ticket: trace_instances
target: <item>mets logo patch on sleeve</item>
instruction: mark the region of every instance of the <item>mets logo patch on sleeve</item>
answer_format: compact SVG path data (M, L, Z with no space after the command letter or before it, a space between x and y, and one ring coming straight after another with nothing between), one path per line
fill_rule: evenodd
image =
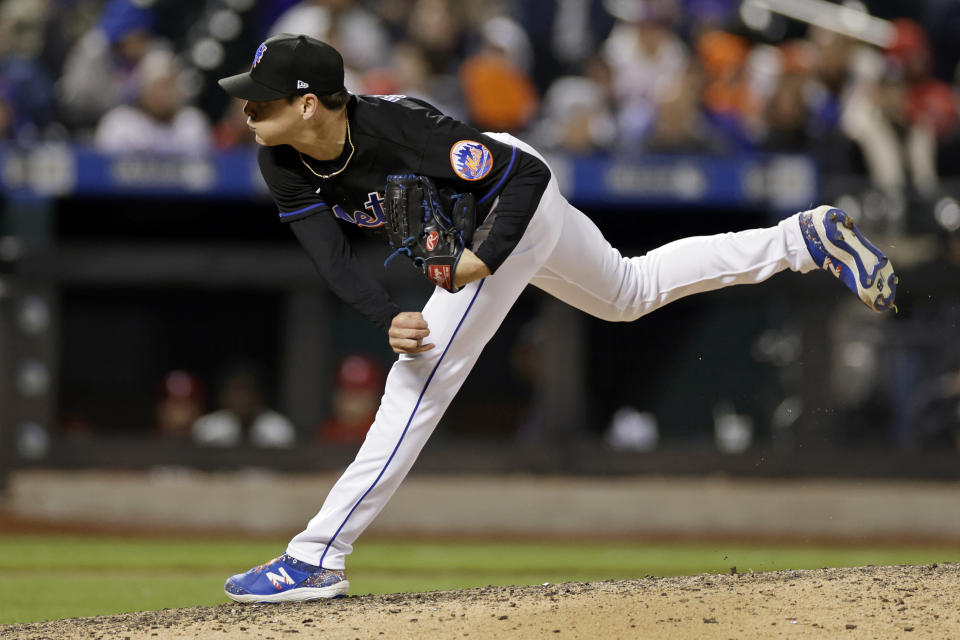
M493 165L492 154L486 146L476 141L468 140L462 140L455 143L450 149L450 159L452 167L457 176L465 180L472 181L480 180L489 174Z

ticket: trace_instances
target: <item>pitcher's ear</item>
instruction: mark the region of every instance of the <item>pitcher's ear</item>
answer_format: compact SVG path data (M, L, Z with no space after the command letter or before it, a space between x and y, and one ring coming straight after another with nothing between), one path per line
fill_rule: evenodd
M315 94L309 93L301 96L301 117L305 120L311 118L317 111L320 107L319 99Z

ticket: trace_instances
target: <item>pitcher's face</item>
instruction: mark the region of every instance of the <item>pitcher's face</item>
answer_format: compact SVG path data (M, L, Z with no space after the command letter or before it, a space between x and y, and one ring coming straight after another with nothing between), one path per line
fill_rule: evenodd
M280 144L289 144L298 128L303 125L303 117L295 99L292 104L285 99L279 99L270 101L246 101L243 110L247 117L247 126L254 132L257 143L266 146L272 146Z

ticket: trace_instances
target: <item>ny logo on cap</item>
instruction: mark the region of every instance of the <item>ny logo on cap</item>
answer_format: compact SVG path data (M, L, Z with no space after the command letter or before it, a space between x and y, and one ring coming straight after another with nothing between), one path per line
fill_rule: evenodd
M256 67L261 60L263 56L267 49L266 43L262 43L258 48L255 54L254 61L253 59L252 67Z
M297 80L297 89L302 89L309 88L309 84L301 80Z

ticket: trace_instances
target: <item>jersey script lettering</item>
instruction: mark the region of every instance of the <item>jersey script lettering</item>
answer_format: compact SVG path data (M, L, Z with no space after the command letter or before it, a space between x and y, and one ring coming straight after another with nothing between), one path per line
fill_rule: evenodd
M385 222L385 217L383 208L384 198L379 192L369 192L367 201L364 203L365 211L355 211L351 214L339 204L334 204L331 208L335 216L348 222L364 228L374 228L382 226Z

